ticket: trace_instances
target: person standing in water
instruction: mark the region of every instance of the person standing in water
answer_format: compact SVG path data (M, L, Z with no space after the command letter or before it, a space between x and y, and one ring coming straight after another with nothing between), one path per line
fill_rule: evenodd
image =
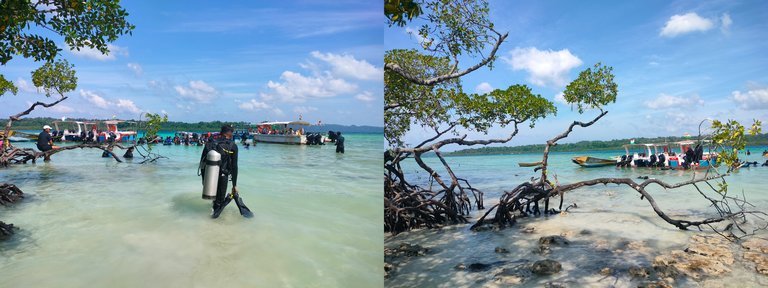
M336 153L341 153L343 154L345 152L344 141L345 140L340 131L335 134L337 135L336 140Z
M43 130L38 136L37 144L37 148L43 152L46 152L50 150L60 148L53 145L52 137L50 133L51 127L48 125L44 125ZM44 161L50 161L50 156L45 154Z
M221 129L221 138L214 141L207 142L202 152L201 158L201 162L205 161L209 151L214 150L221 155L219 176L216 195L212 207L212 218L218 218L228 203L234 199L241 213L245 217L253 217L252 213L245 205L238 193L237 187L238 171L238 148L233 139L233 135L234 129L228 125L224 125ZM227 194L227 187L230 175L232 180L233 186L230 194ZM204 170L202 175L205 175Z

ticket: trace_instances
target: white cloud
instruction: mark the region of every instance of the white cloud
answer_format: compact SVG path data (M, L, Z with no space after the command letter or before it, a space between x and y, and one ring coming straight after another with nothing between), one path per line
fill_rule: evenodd
M215 98L218 93L218 91L213 87L201 80L191 80L188 86L177 85L173 87L179 95L183 98L189 99L201 103L208 103Z
M556 94L554 98L555 102L557 102L566 105L570 105L570 103L568 103L564 97L564 93L562 92L558 92L560 93Z
M17 86L21 91L29 93L38 93L38 89L31 83L20 77L16 80L15 86Z
M68 46L67 47L73 55L84 58L101 61L105 61L112 60L116 59L116 55L128 56L128 49L126 48L111 44L107 44L107 47L110 52L107 54L102 54L99 50L87 47L83 47L78 50L72 50L72 48Z
M676 107L679 108L689 108L693 105L691 104L700 106L704 105L704 101L697 95L695 95L688 97L681 97L669 95L662 93L656 98L650 101L648 101L644 104L647 108L656 109L663 109Z
M729 29L732 23L732 20L729 14L728 13L724 13L721 17L720 19L721 21L721 26L720 28L722 33L728 33L729 31Z
M475 92L478 93L488 93L492 91L493 91L493 87L487 82L482 82L475 87Z
M167 111L163 109L163 111L162 109L160 113L163 114L168 114L168 112Z
M277 82L269 81L266 86L274 92L271 94L265 93L261 93L263 99L268 100L278 97L282 100L288 102L302 102L309 98L324 98L333 97L342 94L352 93L357 89L357 85L349 83L342 79L336 78L329 75L313 76L303 76L302 74L290 71L285 71L280 75L281 82Z
M370 91L363 91L363 92L356 95L355 98L356 99L363 102L370 102L375 101L375 98Z
M655 61L652 61L648 63L650 66L656 66L660 65L659 63Z
M510 57L502 57L502 59L511 66L513 70L526 70L529 74L528 80L535 85L544 86L551 84L561 87L566 85L566 77L568 72L572 69L582 64L581 60L567 49L557 51L549 50L539 50L535 47L523 48L516 47L511 53Z
M96 106L100 108L106 108L109 106L109 102L105 99L99 95L92 91L86 90L81 89L79 92L80 92L81 97L85 98L87 101Z
M672 15L660 32L660 36L665 37L675 37L679 35L698 31L703 32L713 28L714 24L712 20L700 17L698 14L692 12L682 15Z
M331 65L334 75L341 77L347 77L364 80L379 80L383 79L383 69L378 68L364 60L357 60L351 55L342 55L330 53L322 53L318 51L312 51L311 54L314 58L321 60Z
M143 69L140 64L136 63L128 63L127 66L130 70L134 72L137 76L141 76L143 73Z
M272 110L275 115L279 116L283 116L284 114L284 113L281 109L277 108L275 108Z
M124 99L118 99L116 103L115 104L119 109L120 110L129 112L134 113L139 113L142 111L135 104L132 100Z
M253 111L270 108L270 106L266 103L257 101L254 99L250 99L249 101L239 104L238 107L242 110L249 111Z
M139 113L143 111L135 105L135 104L132 100L124 99L118 99L114 102L110 101L99 95L93 91L86 90L80 89L80 94L85 100L99 108L106 109L110 109L114 111L126 112L135 113Z
M750 90L743 93L740 91L732 91L732 97L734 101L740 104L740 108L747 110L753 110L764 109L768 108L768 88L757 88Z
M75 111L72 107L61 104L57 104L50 108L52 111L60 113L71 113Z
M318 110L318 108L310 106L296 106L298 107L294 107L293 112L302 114L307 113Z

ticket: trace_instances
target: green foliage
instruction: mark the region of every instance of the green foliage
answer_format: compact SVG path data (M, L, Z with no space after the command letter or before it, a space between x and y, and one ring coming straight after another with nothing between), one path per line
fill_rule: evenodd
M451 1L437 0L426 2L422 4L427 11L423 16L429 23L421 26L418 34L428 41L423 43L424 49L435 53L439 56L454 58L465 53L469 55L480 55L487 44L496 42L492 33L493 25L488 18L489 7L487 1L465 0L456 0Z
M130 33L136 27L125 20L128 14L119 4L119 0L39 0L35 1L23 0L2 0L0 4L0 65L4 65L16 55L20 55L25 58L31 58L37 61L53 61L61 50L53 40L44 36L30 33L30 26L42 28L36 31L48 30L63 37L64 43L73 49L78 49L86 47L96 49L105 54L109 53L107 43L117 40L119 36Z
M75 74L74 66L64 59L53 62L54 63L48 62L41 67L32 72L32 81L35 86L43 89L46 96L50 97L53 92L63 96L64 93L75 90L77 86L77 78Z
M145 138L151 139L155 137L160 130L162 126L162 124L168 122L168 117L166 113L162 116L158 113L145 113L146 118L147 116Z
M18 91L18 89L12 82L7 80L3 75L0 75L0 96L4 95L5 93L10 92L15 95Z
M418 123L423 126L436 127L448 121L448 113L451 94L460 89L459 79L448 80L432 86L417 85L406 79L399 74L385 70L384 78L385 88L384 94L386 106L398 106L392 109L385 109L385 137L391 145L402 145L401 138L410 128L412 123ZM400 63L409 74L419 77L432 77L449 72L451 68L448 59L420 54L415 50L396 49L385 52L385 62L393 62Z
M744 149L747 143L745 135L745 126L734 120L729 120L724 123L718 120L713 120L711 126L713 130L712 136L712 140L718 151L717 164L724 163L730 169L739 165L738 151ZM749 130L749 134L754 136L761 132L761 121L755 119Z
M391 146L399 146L403 144L402 137L414 124L432 130L444 129L452 125L472 131L486 133L495 123L503 127L513 122L519 123L529 120L532 128L537 119L556 112L554 105L546 99L532 93L530 88L524 85L513 85L506 89L498 89L486 94L469 94L462 92L459 80L454 79L431 86L415 84L395 72L385 71L385 103L393 108L385 110L385 138ZM421 54L414 50L390 50L385 53L385 61L395 61L406 64L409 74L421 77L430 77L444 73L452 69L448 59Z
M586 109L602 109L603 106L616 101L617 89L617 84L613 81L614 77L612 73L613 68L609 66L604 66L600 63L596 63L593 68L588 68L579 74L578 78L569 84L564 92L564 99L569 103L576 104L580 114Z
M158 134L161 128L164 123L168 122L168 118L167 114L162 115L162 116L158 113L146 113L145 115L147 119L145 123L145 132L144 137L147 139L154 139ZM147 145L150 152L152 148L151 145Z
M416 0L384 0L384 13L388 20L388 24L390 27L394 24L401 27L405 26L407 23L407 21L411 21L414 17L418 17L422 12L420 5Z

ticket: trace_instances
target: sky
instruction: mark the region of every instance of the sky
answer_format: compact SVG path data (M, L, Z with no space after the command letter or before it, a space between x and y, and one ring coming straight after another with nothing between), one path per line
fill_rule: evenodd
M538 122L533 130L521 124L521 132L505 146L541 144L564 131L573 120L588 121L597 116L598 111L588 111L580 115L563 101L561 94L567 84L576 78L579 72L599 62L612 67L618 87L617 101L606 106L609 113L593 126L583 129L577 128L562 143L586 140L605 140L642 137L697 135L700 121L707 119L734 119L746 124L755 119L768 121L768 5L766 1L490 1L490 18L499 32L509 32L509 36L499 49L493 71L485 67L462 78L465 92L484 92L517 84L527 84L534 92L552 101L558 109L557 114ZM391 27L384 30L384 49L403 48L419 48L418 39L407 32L419 28L420 23L416 20L405 27ZM488 134L469 132L468 139L500 138L508 136L512 128L493 127ZM413 126L405 141L412 144L427 138L426 131ZM462 57L460 61L462 68L478 63L479 58ZM444 147L449 151L465 147Z
M312 122L383 126L383 38L381 1L295 1L124 1L120 4L129 12L128 21L137 26L131 35L125 35L110 45L111 54L105 56L93 50L69 51L59 36L51 38L63 48L61 56L74 65L79 80L77 90L67 93L68 99L52 108L35 110L29 117L71 117L137 119L142 112L166 113L171 121L195 122L216 120L253 122L302 119ZM32 85L31 71L43 64L17 57L1 68L3 74L20 88L18 95L2 95L1 118L24 110L34 101L50 101Z

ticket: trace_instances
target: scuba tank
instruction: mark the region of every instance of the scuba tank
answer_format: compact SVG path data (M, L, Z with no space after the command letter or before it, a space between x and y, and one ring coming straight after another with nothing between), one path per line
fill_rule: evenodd
M216 195L221 162L221 154L215 151L216 150L212 150L207 153L205 161L205 165L203 185L202 198L208 200L215 199Z

